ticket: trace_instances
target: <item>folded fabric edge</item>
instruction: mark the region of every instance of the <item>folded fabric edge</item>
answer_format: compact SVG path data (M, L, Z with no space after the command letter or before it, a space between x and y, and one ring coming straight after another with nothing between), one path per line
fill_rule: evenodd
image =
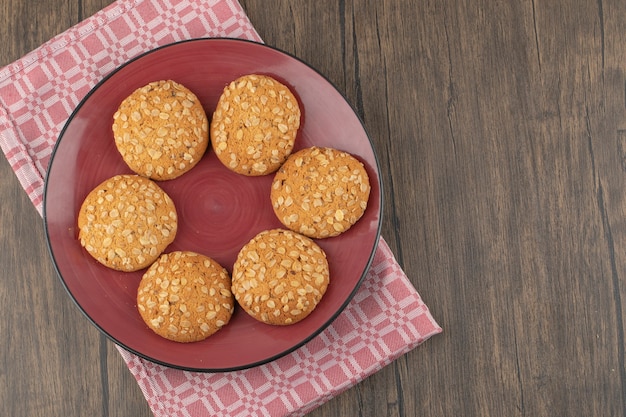
M289 417L298 417L303 416L317 408L351 388L357 385L399 359L403 356L422 345L426 341L432 337L442 332L441 327L436 327L430 332L418 340L411 344L406 346L406 348L396 352L392 355L391 355L383 362L363 373L353 380L347 381L343 384L328 392L324 395L319 397L317 400L305 405L300 409L289 415Z
M400 276L407 286L414 291L419 303L428 324L428 328L422 328L419 336L405 345L404 347L393 352L382 360L366 369L352 379L344 381L344 383L338 385L331 390L314 401L304 405L301 409L295 411L288 417L295 417L302 416L320 406L331 399L358 384L421 345L432 337L443 332L442 328L433 317L428 307L423 301L411 282L399 265L391 249L383 237L381 236L378 243L377 256L381 255L388 262L398 266ZM373 262L370 268L375 266Z
M422 335L418 340L406 345L404 349L399 350L390 355L383 361L372 366L372 367L328 391L322 395L296 409L292 409L282 417L294 417L303 416L317 408L337 396L350 389L423 344L432 337L442 332L441 326L435 325L430 331ZM167 411L164 407L164 402L160 400L162 396L159 392L159 388L154 378L154 372L147 372L154 366L164 369L168 369L161 365L157 365L135 355L116 344L116 347L139 386L151 409L155 416L167 416Z
M163 415L166 411L163 407L163 403L157 400L159 396L157 392L156 386L147 371L147 368L144 364L144 360L147 364L147 360L141 358L128 351L122 347L116 344L115 346L131 374L136 381L143 395L147 402L149 407L155 416ZM141 365L135 365L138 361ZM145 383L146 380L150 382Z
M418 347L432 337L442 332L441 327L437 327L418 340L390 356L383 362L374 366L363 373L330 390L325 394L283 416L296 417L303 416L319 407L330 400L362 382L385 367L391 364ZM152 384L153 380L148 372L145 364L146 360L137 357L119 345L115 345L117 349L139 386L142 393L146 399L151 410L157 416L167 416L167 411L163 406L163 402L159 400L158 387ZM132 364L138 360L140 361L141 365Z
M83 20L75 25L68 28L17 60L0 68L0 83L6 79L25 69L58 50L63 48L106 24L113 19L133 8L140 0L136 0L128 2L122 2L116 1L108 6Z
M39 171L23 143L17 139L17 133L10 121L9 115L4 106L0 104L0 120L7 119L0 127L0 147L16 176L20 184L33 204L40 216L43 216L43 200L44 178L39 175ZM7 137L7 134L15 136L13 138Z
M315 397L303 398L297 407L287 407L281 416L301 416L320 406L332 398L351 388L422 344L433 336L442 332L442 329L433 318L427 306L423 301L404 272L400 269L390 249L381 236L377 256L383 259L377 266L392 264L396 266L395 273L399 275L404 283L400 286L406 290L415 292L414 297L420 308L421 312L420 316L409 320L414 326L419 327L419 331L403 346L392 351L387 355L372 362L368 366L350 374L346 374L346 378L322 394L318 393ZM170 372L168 367L154 364L125 350L121 346L116 346L139 385L147 400L150 407L156 416L167 416L167 410L163 408L167 398L161 391L159 375L163 372ZM384 271L388 267L383 267Z

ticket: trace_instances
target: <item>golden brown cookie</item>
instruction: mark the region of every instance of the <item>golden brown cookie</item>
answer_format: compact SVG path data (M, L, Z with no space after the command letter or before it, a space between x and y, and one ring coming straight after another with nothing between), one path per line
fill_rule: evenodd
M279 220L288 228L313 238L334 237L346 231L362 217L367 206L370 190L369 178L363 164L349 153L330 148L311 147L301 150L291 155L275 175L272 185L271 198L274 211Z
M176 178L193 168L200 160L208 147L208 121L204 110L197 96L184 86L171 80L153 82L136 90L122 102L114 115L113 130L116 146L127 165L136 173L157 180L167 180Z
M231 280L226 269L209 257L189 251L179 251L162 255L144 274L138 288L137 297L137 306L141 316L150 329L162 337L178 342L193 342L203 340L216 332L229 322L234 310L234 299L230 290Z
M211 122L210 135L213 148L221 162L227 167L237 173L252 176L266 175L276 171L292 151L300 124L300 110L298 102L288 87L268 76L252 74L240 77L226 86L219 100Z
M309 315L315 308L325 293L329 282L329 268L325 253L315 242L308 238L292 231L280 229L274 229L259 233L240 250L233 268L232 291L237 301L248 314L262 322L275 325L287 325L297 323Z
M78 215L79 241L89 254L105 266L122 271L133 271L141 269L151 264L175 238L178 226L176 208L170 197L155 183L147 178L136 175L117 175L101 183L88 194L81 206Z

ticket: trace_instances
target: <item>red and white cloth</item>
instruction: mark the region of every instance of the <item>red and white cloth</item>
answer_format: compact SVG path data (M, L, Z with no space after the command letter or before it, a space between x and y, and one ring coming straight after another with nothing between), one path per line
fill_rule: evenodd
M324 331L305 345L288 355L267 364L246 370L215 374L187 372L156 365L119 348L120 353L135 377L153 412L158 417L199 416L301 416L362 380L441 331L428 309L396 261L385 241L381 237L375 258L360 289L341 315ZM93 16L57 36L17 61L0 69L0 146L22 185L41 215L45 173L57 137L74 108L96 83L118 66L141 53L170 42L199 37L236 37L262 42L237 0L119 0Z

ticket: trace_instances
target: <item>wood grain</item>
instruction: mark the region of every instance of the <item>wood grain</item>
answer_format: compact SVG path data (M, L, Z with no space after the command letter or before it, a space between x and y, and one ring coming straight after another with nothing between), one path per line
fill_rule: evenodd
M626 3L619 0L539 0L508 2L454 0L338 1L241 0L242 5L265 42L293 54L312 65L336 85L363 120L379 157L384 185L384 238L445 331L394 363L312 412L310 416L626 416L626 368L624 306L626 291ZM0 262L3 272L0 281L0 333L5 341L0 348L0 414L14 416L151 416L143 396L114 347L85 320L65 294L50 263L40 219L4 159L0 158ZM7 64L112 2L107 0L4 0L0 6L1 65Z

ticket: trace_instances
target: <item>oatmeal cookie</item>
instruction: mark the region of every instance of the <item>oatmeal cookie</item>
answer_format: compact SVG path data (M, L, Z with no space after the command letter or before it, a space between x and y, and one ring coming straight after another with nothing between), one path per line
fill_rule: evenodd
M197 96L184 86L171 80L153 82L135 91L123 100L115 114L112 128L117 148L127 165L136 173L155 180L168 180L176 178L193 168L200 161L208 146L208 118Z
M122 271L135 271L146 267L152 263L175 238L178 226L177 212L173 201L156 183L144 177L136 175L117 175L101 183L90 192L83 202L78 214L79 241L91 256L107 267Z
M329 284L329 268L325 253L317 244L310 239L292 231L280 229L262 231L243 247L239 253L233 268L232 291L239 304L250 316L264 323L275 325L289 325L301 321L315 309L325 293Z
M214 151L224 165L235 172L245 175L254 176L266 175L276 171L292 151L300 124L301 113L298 102L289 88L269 76L250 74L238 78L225 87L213 115L210 130L210 137Z
M270 197L274 211L279 220L288 228L312 238L324 238L337 236L352 227L363 215L367 206L370 190L369 178L363 164L349 153L330 148L311 147L303 149L291 155L275 175L272 185Z
M137 297L137 306L142 319L156 334L173 341L186 343L204 340L219 330L228 323L234 310L235 301L230 290L231 280L226 269L209 257L191 251L177 251L162 255L144 274L138 288Z

